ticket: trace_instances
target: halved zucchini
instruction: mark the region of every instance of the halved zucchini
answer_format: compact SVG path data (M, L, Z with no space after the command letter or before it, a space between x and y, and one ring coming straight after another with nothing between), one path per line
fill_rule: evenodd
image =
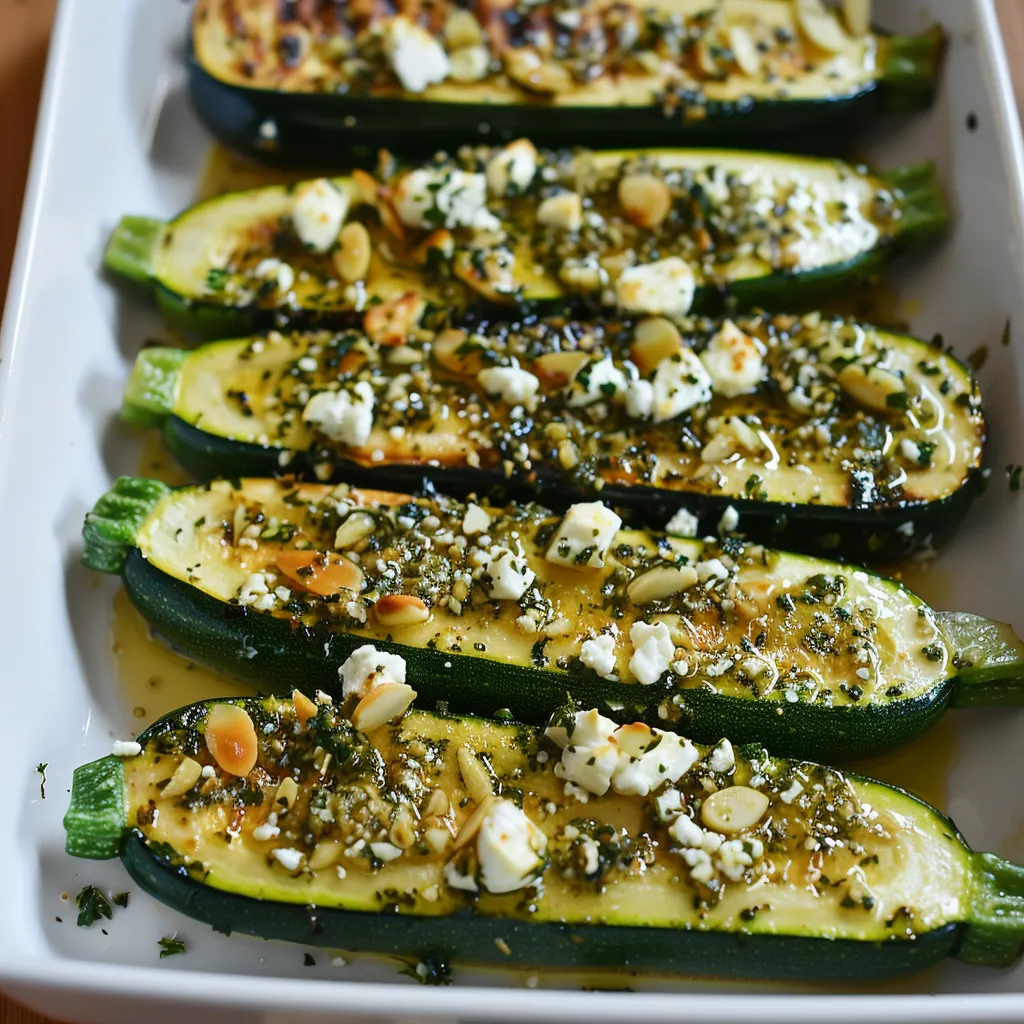
M462 330L418 331L396 347L372 344L364 332L271 335L206 345L190 353L157 347L142 351L125 394L124 418L148 426L161 421L168 444L184 466L201 478L294 472L417 491L425 475L446 493L525 488L551 502L593 492L659 526L682 504L698 514L708 531L731 503L740 511L746 535L774 544L859 560L897 559L923 546L937 547L952 534L977 491L985 432L980 396L968 368L934 345L863 325L813 314L801 318L785 315L674 323L664 318L584 322L555 318Z
M569 134L580 145L657 143L669 138L690 143L777 144L785 136L845 130L882 110L908 111L926 106L934 92L945 36L937 26L920 36L850 35L831 13L804 12L816 4L783 0L745 0L716 5L705 0L660 0L656 3L543 4L505 14L483 2L438 2L422 8L417 27L391 11L322 2L285 7L275 0L202 0L194 6L189 83L197 112L222 142L260 159L301 166L328 164L353 143L410 146L433 152L442 144L528 135L545 144L562 145Z
M637 725L619 728L592 712L569 716L543 733L523 726L413 712L360 733L331 703L262 698L200 703L167 716L141 735L139 755L98 760L77 769L65 824L68 852L80 857L120 857L135 881L158 900L219 930L447 965L452 962L826 980L884 978L921 970L951 955L975 964L1010 966L1021 951L1024 871L992 855L972 853L949 819L910 794L875 781L806 762L780 760L754 744L736 751L727 740L710 749Z
M953 695L958 704L1021 703L1024 647L1011 630L974 616L935 612L896 582L841 564L767 549L731 537L715 543L619 528L618 517L602 505L574 505L563 521L534 504L498 509L455 501L269 480L226 481L172 490L156 481L123 478L86 519L84 562L98 571L120 573L130 598L153 629L180 652L264 689L339 692L350 655L368 643L404 658L424 704L486 715L505 708L521 721L541 723L569 697L620 721L646 720L709 741L726 733L738 742L763 741L782 753L837 759L894 748L935 722Z
M405 333L419 321L424 309L416 294L446 314L474 305L563 304L570 299L652 313L706 312L728 305L789 308L876 273L896 250L932 241L947 220L930 164L877 174L833 160L718 150L645 150L572 154L538 151L524 139L501 150L460 150L457 158L438 157L431 164L402 173L386 166L382 184L366 174L230 193L199 203L168 223L139 217L123 218L106 252L108 268L152 290L169 319L206 337L225 337L292 319L339 321L372 309L384 334Z

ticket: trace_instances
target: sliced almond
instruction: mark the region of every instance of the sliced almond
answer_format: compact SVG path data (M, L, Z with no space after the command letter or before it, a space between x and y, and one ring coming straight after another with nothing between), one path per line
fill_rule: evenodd
M369 272L372 253L372 243L369 233L363 224L353 221L343 226L338 239L338 245L332 255L332 261L335 269L342 280L349 283L364 280Z
M514 296L517 286L514 271L514 255L503 249L490 250L481 262L473 254L462 249L457 253L453 265L453 274L485 299L497 303L507 303Z
M493 786L491 778L487 770L474 751L467 746L460 746L457 752L457 758L462 778L470 797L479 804L488 797L493 795Z
M380 598L374 607L374 616L380 625L389 628L397 628L424 623L430 616L430 611L427 605L419 598L413 595L391 594Z
M482 367L482 346L474 344L467 344L468 336L467 331L455 329L445 329L437 335L432 344L432 355L442 366L456 374L475 377Z
M903 380L892 371L876 366L866 366L853 362L842 369L837 377L840 387L857 403L871 410L892 415L902 411L902 403L894 396L906 394L906 386Z
M416 263L422 266L428 266L433 259L449 260L453 256L455 246L454 237L449 230L441 228L434 231L425 238L412 252L412 257Z
M672 207L672 198L670 190L662 179L651 173L633 173L625 175L619 182L618 196L626 217L633 223L639 226L650 228L656 227L664 221Z
M178 765L161 792L162 798L171 798L180 796L192 789L201 777L202 768L198 762L191 758L186 757Z
M376 528L376 521L373 516L366 512L360 511L351 512L342 522L335 533L335 549L346 549L352 547L372 534Z
M226 703L215 703L207 713L204 737L208 750L221 769L229 774L239 777L246 777L255 766L258 754L258 742L254 723L245 709L239 705Z
M317 705L302 692L297 689L292 691L292 697L295 708L296 718L300 725L304 725L311 718L315 717L318 712Z
M745 75L753 77L758 75L761 69L762 62L761 55L749 31L742 26L734 25L728 29L729 46L739 68Z
M536 219L539 224L552 227L572 233L578 232L582 224L583 209L581 196L576 191L564 191L543 199L537 208Z
M364 205L377 206L381 187L379 182L364 170L357 168L352 170L350 177L353 185L352 205Z
M744 786L734 786L719 791L709 796L704 800L701 811L702 821L709 829L726 834L734 834L753 828L761 819L769 807L769 800L766 795L755 789Z
M820 49L830 53L840 52L847 44L848 38L843 31L836 16L824 6L821 0L794 0L797 22L804 36L814 45Z
M588 361L590 357L586 352L561 352L545 353L537 358L533 367L533 371L540 381L542 386L548 389L555 389L565 387Z
M843 17L847 30L852 36L860 38L868 35L871 31L872 15L872 5L871 0L843 0Z
M315 847L309 857L308 863L311 870L316 871L323 870L333 865L340 859L343 849L342 844L334 840L321 840Z
M439 828L429 828L424 833L424 840L433 853L442 853L451 841L451 835L447 830Z
M484 45L472 45L453 50L449 56L449 77L456 82L469 83L480 81L486 77L490 69L490 53Z
M403 850L408 849L413 846L417 839L415 825L407 808L403 806L399 808L389 831L389 838L393 845Z
M631 582L627 588L627 597L633 604L641 606L673 596L688 589L697 583L698 577L696 570L690 566L659 566L644 573Z
M457 850L461 848L474 838L491 808L495 799L493 795L487 795L478 805L474 811L461 826L456 837L454 848Z
M365 332L372 341L385 347L392 347L404 343L412 331L417 327L426 308L426 301L423 296L415 292L408 292L399 297L382 303L372 308L365 314L363 324Z
M277 789L274 796L273 802L275 810L280 814L287 813L294 805L298 795L298 785L292 777L287 777L282 780Z
M557 94L572 91L575 87L575 83L569 71L562 65L552 60L545 60L533 47L514 47L505 51L504 56L505 71L512 81L529 91L544 94Z
M663 360L679 352L683 347L683 339L678 329L672 321L662 317L652 317L640 321L634 329L634 340L630 348L630 356L632 361L644 375L652 373Z
M472 12L464 8L454 8L447 16L444 27L444 37L449 51L480 44L483 38L483 32L480 24Z
M327 597L345 590L357 593L362 589L363 571L351 559L331 553L308 551L290 550L277 553L274 564L294 584L302 590Z
M374 687L358 704L352 714L351 720L356 729L362 732L369 732L404 714L416 696L416 692L408 685L404 683L389 682Z
M432 791L424 810L424 816L444 817L448 812L450 808L450 802L448 796L443 790L438 788Z

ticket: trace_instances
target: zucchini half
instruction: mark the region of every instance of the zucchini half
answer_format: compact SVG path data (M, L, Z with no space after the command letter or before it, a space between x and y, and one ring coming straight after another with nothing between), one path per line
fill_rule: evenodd
M580 303L623 307L633 312L712 312L726 306L792 308L877 273L897 250L930 243L946 225L946 212L931 164L876 174L835 160L722 150L649 150L539 153L524 139L503 149L465 150L402 173L385 166L381 183L366 174L230 193L201 202L168 222L131 216L121 220L106 251L106 266L152 293L172 323L208 338L229 337L288 321L349 322L373 306L383 332L414 326L424 308L409 293L420 294L435 310L448 314L467 308Z
M741 5L713 5L704 0L660 0L656 3L542 5L504 20L482 4L435 3L422 12L439 44L423 43L441 63L434 84L399 79L380 39L394 39L394 15L376 16L371 26L358 8L321 2L286 8L275 0L199 0L194 9L189 70L192 101L201 118L222 142L263 161L300 166L330 165L350 145L402 144L432 153L442 144L506 139L525 134L544 144L561 145L569 134L581 145L660 143L668 138L689 144L778 144L784 136L844 131L884 110L919 110L931 101L946 40L938 25L919 36L847 35L832 14L819 15L809 34L791 0L747 0ZM528 29L534 40L545 36L555 48L535 74L519 69L535 52L522 33ZM592 49L595 30L601 38L600 51Z
M141 753L121 759L111 755L77 769L65 823L68 852L80 857L120 858L136 882L158 900L219 930L420 961L442 971L450 962L845 981L890 977L924 969L951 955L973 964L1008 967L1020 956L1024 915L1024 870L989 854L973 853L948 818L903 790L815 764L771 758L762 747L695 747L636 725L613 732L594 712L565 720L571 741L608 734L600 755L616 769L604 795L564 781L568 759L551 736L523 726L415 712L361 733L330 704L261 698L199 703L162 718L139 738ZM658 758L649 778L636 777Z
M664 318L586 322L555 318L461 330L415 331L396 348L372 344L364 332L280 334L208 344L192 351L150 347L139 355L125 395L123 417L140 426L162 426L168 445L185 467L201 479L293 473L417 491L426 475L445 493L460 494L496 487L556 503L600 489L600 497L654 525L663 523L682 505L699 515L706 533L733 504L748 536L775 545L861 561L902 558L920 547L937 548L953 533L978 489L986 428L978 388L969 371L951 355L923 341L815 313L673 323ZM358 437L314 412L369 386L374 404ZM658 416L632 403L659 393L670 406L669 377L686 400ZM686 396L687 374L707 379L707 392Z
M645 720L708 742L726 734L738 742L761 741L786 754L834 759L864 756L897 747L932 724L952 700L960 706L1024 701L1024 646L1009 627L967 614L935 612L897 582L837 563L766 549L731 537L715 543L621 528L603 506L574 506L564 522L534 504L489 509L456 501L270 480L225 481L172 490L157 481L122 478L86 518L84 563L95 570L121 574L127 594L154 631L182 653L267 691L341 692L340 668L366 643L405 658L424 706L488 715L504 709L520 721L540 724L569 697L618 721ZM552 561L572 533L576 523L585 539L605 530L583 565Z

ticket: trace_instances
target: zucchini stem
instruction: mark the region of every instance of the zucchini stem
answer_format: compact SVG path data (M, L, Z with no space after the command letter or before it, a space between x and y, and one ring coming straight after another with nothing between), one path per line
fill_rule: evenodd
M128 477L121 477L115 483L114 487L99 499L91 512L87 514L83 528L84 548L82 560L87 567L102 572L119 574L129 551L134 546L137 533L156 505L171 489L159 480Z
M930 244L945 231L949 221L949 215L941 185L938 180L936 165L930 161L893 169L879 175L882 181L895 191L899 197L902 216L899 233L900 241L907 247L922 248Z
M146 428L159 427L173 411L177 395L181 367L188 355L186 350L164 347L153 347L142 350L137 358L125 391L121 412L122 420L137 427Z
M110 859L119 855L127 822L127 795L123 763L119 758L111 755L77 768L74 772L70 804L63 820L66 836L66 851L73 856L94 859Z
M946 34L939 25L935 25L922 35L885 37L880 40L881 82L884 110L896 113L909 113L925 108L931 103L946 45Z
M964 962L995 967L1009 967L1017 961L1024 947L1024 868L1004 860L991 853L974 853L971 857L975 890L971 893L967 926L963 943L956 957Z
M938 622L954 651L958 673L951 703L957 707L1008 706L1024 705L1024 643L1009 625L964 612L937 612Z
M104 258L105 266L112 272L138 285L149 287L155 274L155 254L164 237L166 226L165 222L156 219L136 216L124 216L119 222L107 247Z

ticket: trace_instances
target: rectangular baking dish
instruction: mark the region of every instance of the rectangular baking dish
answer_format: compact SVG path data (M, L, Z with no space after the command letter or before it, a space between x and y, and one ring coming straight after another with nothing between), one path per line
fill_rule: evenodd
M362 1020L414 1021L692 1019L782 1021L893 1019L908 1021L1024 1019L1024 966L1001 972L955 964L874 992L615 978L603 982L632 992L585 991L596 979L553 978L530 990L524 977L461 971L451 989L420 988L386 962L304 968L301 949L214 934L139 894L106 928L76 929L72 896L86 882L119 889L128 882L118 864L75 862L63 853L62 817L73 767L109 751L112 738L130 735L134 725L115 683L110 645L112 582L99 582L79 566L81 518L114 476L139 470L140 442L116 422L127 367L142 341L161 332L156 316L110 289L99 271L105 238L123 211L168 215L190 202L210 143L186 104L182 66L187 7L164 0L103 0L101 18L94 0L62 0L54 36L16 262L0 345L0 519L8 582L0 591L0 645L5 701L0 736L9 785L6 826L0 829L0 984L15 997L53 1016L84 1022L179 1021L189 1014L220 1022ZM898 272L896 290L917 334L940 333L961 357L985 345L989 355L980 373L992 427L991 484L956 539L914 583L932 603L1010 620L1024 630L1024 495L1009 491L1004 466L1024 462L1024 152L992 0L886 0L874 6L883 27L913 31L936 19L949 30L950 47L940 99L929 114L878 128L863 143L863 156L882 166L932 157L938 161L955 216L955 229L940 250ZM928 743L936 762L915 766L945 791L945 807L975 847L1024 861L1024 712L959 712ZM155 940L176 932L188 938L188 954L160 962ZM39 762L49 763L46 799L40 799ZM1011 344L1000 344L1008 321Z

